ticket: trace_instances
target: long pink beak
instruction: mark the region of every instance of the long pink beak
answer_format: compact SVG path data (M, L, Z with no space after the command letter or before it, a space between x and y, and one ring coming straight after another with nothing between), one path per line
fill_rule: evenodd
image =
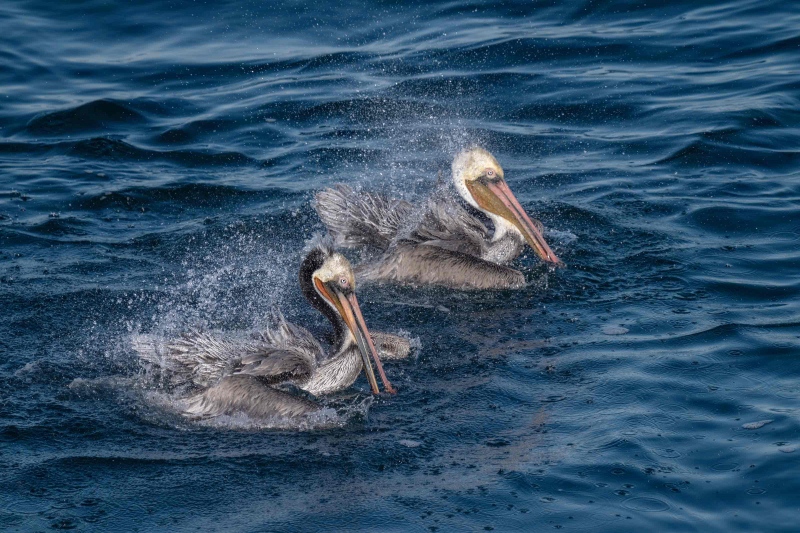
M488 182L487 187L503 204L510 212L513 216L512 222L521 232L529 244L541 259L556 266L565 266L563 262L556 256L545 240L540 230L533 222L522 207L504 180Z
M358 324L358 329L363 335L364 339L368 345L371 354L386 392L393 394L397 392L391 384L386 376L372 338L368 331L356 297L354 292L347 298L352 308L354 316Z
M347 295L334 287L330 290L319 279L313 278L318 291L334 304L354 337L362 359L363 367L373 393L378 394L379 390L370 359L370 355L378 370L386 392L397 393L386 377L378 354L366 325L354 292Z

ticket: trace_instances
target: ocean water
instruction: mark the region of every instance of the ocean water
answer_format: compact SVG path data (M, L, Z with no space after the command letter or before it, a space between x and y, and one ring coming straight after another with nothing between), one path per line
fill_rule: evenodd
M449 531L798 531L800 499L800 3L771 0L635 2L625 0L568 2L455 0L443 2L122 2L90 0L73 2L7 1L0 4L0 468L0 528L4 531ZM515 262L531 282L525 290L476 293L375 286L359 287L361 306L372 330L403 331L419 343L413 360L385 365L400 394L371 399L365 379L330 401L329 422L305 428L265 428L234 418L200 426L181 419L171 396L145 375L129 345L132 334L173 335L188 327L244 331L260 328L276 304L292 320L324 330L324 321L305 305L295 278L305 241L323 229L309 204L314 192L340 181L421 202L458 148L478 142L495 153L522 205L546 224L548 238L568 268L549 274L530 253Z

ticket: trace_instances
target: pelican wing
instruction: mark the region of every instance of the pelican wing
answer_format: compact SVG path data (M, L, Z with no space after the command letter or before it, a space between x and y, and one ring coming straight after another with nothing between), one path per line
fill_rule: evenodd
M323 349L308 331L286 321L279 313L274 326L248 340L224 340L202 331L192 330L171 341L160 343L152 337L139 336L134 339L134 348L141 358L169 371L174 375L202 387L212 386L225 376L235 374L244 374L261 377L270 382L289 380L299 381L309 376L317 366L317 360L323 356Z
M208 333L196 330L189 330L176 339L165 340L153 335L138 335L133 338L133 347L142 361L149 363L168 374L171 380L177 383L190 382L200 386L209 386L225 375L231 373L243 356L254 350L245 343L220 340Z
M295 349L277 349L270 347L265 347L243 357L233 371L234 374L244 374L266 378L268 382L275 383L288 380L297 381L307 378L313 371L316 366L316 360L306 352Z
M408 240L417 244L423 244L478 257L482 255L485 247L490 238L490 233L486 227L479 219L468 212L456 201L452 197L441 194L436 194L427 202L425 211L419 224L410 235Z
M325 353L321 345L307 329L287 321L280 311L276 309L272 312L270 327L265 331L260 333L255 336L256 341L278 348L291 351L297 351L306 354L313 361L318 361L324 358Z
M230 342L219 339L206 332L193 330L183 334L178 338L167 343L167 354L176 362L182 365L204 382L213 382L226 373L230 372L245 353L256 350L256 347L251 347L244 343Z
M242 356L234 371L235 374L245 374L264 378L273 383L287 380L301 381L311 375L324 355L323 348L308 330L287 321L277 309L273 314L273 324L265 331L258 334L247 345L250 351Z
M401 232L404 227L412 229L407 237L414 242L437 246L446 249L479 256L490 237L489 231L479 219L468 212L441 186L427 202L422 210L415 211L412 205L405 201L370 192L357 191L346 185L340 184L317 193L314 205L315 209L338 245L351 248L366 246L382 251L388 250L392 243L404 237ZM420 220L414 229L409 224L415 219Z
M320 218L336 241L338 245L351 248L363 246L371 247L384 252L412 214L413 208L408 202L374 193L356 191L347 185L340 184L332 188L327 188L316 195L314 207Z
M142 358L154 363L180 377L202 387L208 387L216 383L225 376L235 373L242 373L267 377L300 376L310 373L308 358L301 353L282 349L259 340L247 341L232 341L219 339L206 332L192 330L160 346L156 343L148 355L143 354L141 343L134 346ZM159 359L152 358L151 353L159 353Z

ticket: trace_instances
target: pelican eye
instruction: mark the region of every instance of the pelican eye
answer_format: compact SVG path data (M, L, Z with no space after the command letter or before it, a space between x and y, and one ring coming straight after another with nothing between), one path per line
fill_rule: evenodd
M495 176L495 171L492 169L487 169L486 172L486 176L490 178L496 177Z
M342 287L347 287L348 283L346 278L342 277L344 278L340 278L339 282Z

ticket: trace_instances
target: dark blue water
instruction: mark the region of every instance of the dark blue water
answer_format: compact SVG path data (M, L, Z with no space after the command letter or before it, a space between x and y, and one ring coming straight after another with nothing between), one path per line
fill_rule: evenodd
M0 7L0 528L7 531L296 531L343 530L786 531L797 530L800 500L800 6L787 1L667 2L395 2L92 2L3 2ZM495 152L518 199L548 226L548 239L569 268L547 277L530 255L516 262L534 283L523 291L475 294L362 286L361 305L373 330L406 331L422 343L414 361L386 365L401 393L370 402L364 378L336 401L357 407L332 428L303 431L192 425L176 414L167 396L145 378L128 343L133 333L171 335L189 326L242 331L262 326L273 304L300 323L323 325L300 296L295 277L305 240L323 229L308 204L315 190L343 181L417 200L424 198L456 149L475 141Z

